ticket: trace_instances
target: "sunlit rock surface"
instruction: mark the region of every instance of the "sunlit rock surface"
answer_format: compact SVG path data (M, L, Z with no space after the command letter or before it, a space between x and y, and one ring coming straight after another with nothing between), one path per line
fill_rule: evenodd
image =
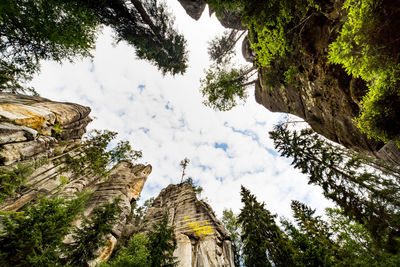
M168 213L169 224L174 226L177 245L174 255L178 258L180 267L187 267L191 266L195 267L218 266L234 266L232 245L228 234L221 223L216 217L211 207L203 201L197 199L192 187L188 182L176 185L169 185L167 188L163 189L147 212L143 222L141 231L146 231L150 229L154 223L159 222L162 218L164 213Z
M90 172L73 173L66 168L65 157L76 157L81 144L81 139L86 130L86 126L91 120L89 116L90 108L73 103L55 102L41 97L0 93L0 164L5 168L12 168L18 165L36 165L32 174L28 177L26 186L0 204L0 211L18 211L28 204L33 203L40 198L58 196L70 198L83 191L91 192L91 197L82 216L90 216L94 207L99 206L106 202L110 202L117 197L121 199L120 204L121 211L117 222L107 237L106 245L98 250L98 258L89 263L93 266L100 261L105 261L109 258L122 235L130 228L127 218L131 213L131 204L137 200L152 169L151 165L135 164L128 162L121 162L112 168L107 177ZM71 235L64 242L71 242ZM77 220L74 224L79 225L82 220Z

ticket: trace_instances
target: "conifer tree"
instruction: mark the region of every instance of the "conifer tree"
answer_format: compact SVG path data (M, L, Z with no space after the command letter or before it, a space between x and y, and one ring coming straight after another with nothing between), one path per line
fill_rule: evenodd
M240 222L239 224L238 220L238 216L234 214L232 210L230 209L224 209L223 212L223 216L221 221L225 228L229 234L232 242L232 246L234 251L234 262L235 266L239 267L243 261L242 252L243 243L241 241L241 232L242 234Z
M66 260L68 264L75 266L87 266L87 262L95 258L95 251L105 243L105 237L110 231L117 220L120 209L118 205L121 200L117 198L111 203L106 203L100 206L94 208L89 218L83 218L81 225L73 230L73 238L75 241L66 246Z
M166 266L170 267L177 266L176 257L173 256L173 253L176 248L176 241L174 235L174 229L168 226L168 215L164 214L161 221L157 224L153 224L153 229L148 232L147 235L149 241L148 248L150 251L151 266L154 267Z
M326 197L332 200L343 209L344 213L366 227L376 243L395 254L400 248L398 240L400 236L400 178L398 169L366 156L342 148L324 140L310 129L303 130L299 133L295 131L291 132L283 125L278 125L270 134L276 148L283 156L292 158L292 165L309 175L309 183L321 186Z
M246 266L250 267L273 266L294 266L293 257L293 251L286 236L275 222L276 215L272 215L264 206L266 204L257 202L255 196L251 194L249 190L242 186L241 189L242 202L244 205L239 215L238 220L242 227L242 236L244 261Z
M327 223L318 216L314 216L315 211L306 205L298 201L292 201L291 207L293 212L293 216L295 220L297 227L286 219L282 219L281 222L284 228L285 233L289 236L291 244L295 252L294 256L294 260L297 266L333 266L337 261L337 247L334 241L331 239L332 231Z
M62 247L62 242L66 234L68 234L72 227L72 223L76 217L84 208L84 204L88 198L88 194L82 194L75 199L67 201L59 198L51 199L42 198L36 205L31 205L22 212L14 213L4 217L4 228L0 237L0 266L57 266L60 264L59 257L59 252Z
M125 41L134 46L136 50L136 55L141 59L147 60L156 65L163 74L170 73L173 75L178 74L183 74L187 67L187 60L186 41L182 35L177 33L173 26L174 22L174 18L168 11L164 1L152 0L133 0L129 2L122 0L113 0L109 1L97 0L87 0L83 2L95 15L102 24L109 26L115 30L118 41Z

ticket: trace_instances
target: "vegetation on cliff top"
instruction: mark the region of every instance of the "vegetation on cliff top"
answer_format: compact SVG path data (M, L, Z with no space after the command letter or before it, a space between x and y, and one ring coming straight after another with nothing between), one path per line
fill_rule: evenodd
M345 0L342 6L344 11L343 24L338 21L333 23L338 28L337 39L329 45L329 53L325 53L326 60L333 64L341 64L350 76L363 79L368 84L368 90L363 92L363 98L359 115L355 118L358 128L372 138L386 142L392 139L396 141L399 146L400 120L399 106L400 102L400 69L398 44L400 40L400 36L392 30L399 25L398 17L400 10L397 2L384 0L378 1L368 0L364 1L352 0ZM273 87L291 84L299 86L296 80L296 74L307 43L302 37L303 31L312 17L325 16L335 8L329 1L317 0L275 1L248 1L232 0L228 1L208 0L207 2L216 12L221 17L226 9L241 15L242 23L247 26L252 49L256 54L256 65L260 68L267 68L267 84ZM229 101L232 95L245 96L244 89L240 87L235 88L225 85L217 93L218 97L224 101ZM227 110L224 106L213 105L216 109ZM203 90L203 95L213 95ZM237 103L231 102L229 109Z

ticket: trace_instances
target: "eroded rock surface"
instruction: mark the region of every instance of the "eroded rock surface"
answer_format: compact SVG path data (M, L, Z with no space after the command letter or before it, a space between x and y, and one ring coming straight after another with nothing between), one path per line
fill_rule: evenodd
M52 149L62 140L67 140L80 139L85 132L87 124L92 120L89 116L91 108L72 103L60 102L56 102L36 96L31 96L3 93L0 92L0 162L5 165L8 165L18 161L32 159L41 155L49 157L53 152Z
M188 182L176 185L170 185L166 188L162 190L158 197L154 200L153 204L148 210L144 219L141 231L150 230L153 224L159 222L162 218L163 214L167 212L169 217L169 224L174 226L177 245L174 255L178 258L180 267L187 267L191 266L195 267L218 266L234 266L232 245L228 234L221 223L216 217L210 206L206 203L197 199L192 187Z
M33 172L28 175L26 185L0 204L0 211L18 211L28 204L44 197L62 196L68 199L85 190L91 193L91 198L82 216L90 216L93 208L106 202L110 202L117 197L121 199L120 204L121 211L118 221L108 235L106 245L98 251L98 258L89 263L92 267L101 261L105 261L109 258L121 236L130 226L127 219L131 212L131 204L137 200L152 169L151 165L133 164L129 162L121 162L112 168L108 177L99 175L92 171L84 170L80 173L74 173L66 166L68 157L73 158L84 152L80 151L82 135L85 133L87 124L91 121L89 114L91 108L72 103L56 102L41 97L0 93L0 164L4 169L13 168L20 164L24 166L31 166ZM71 234L64 242L72 242ZM79 225L81 220L77 220L74 225Z

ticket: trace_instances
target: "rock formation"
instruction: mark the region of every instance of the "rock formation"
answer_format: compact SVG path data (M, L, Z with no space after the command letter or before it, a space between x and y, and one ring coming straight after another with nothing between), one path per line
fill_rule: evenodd
M163 189L147 212L142 225L141 231L149 230L153 224L159 222L164 214L167 213L169 217L169 224L174 226L174 232L177 242L177 248L173 254L178 258L180 267L187 267L191 266L195 267L222 266L234 266L232 245L229 236L219 220L215 217L214 213L209 205L203 201L197 199L192 187L188 182L176 185L169 185L167 188Z
M341 25L344 14L341 7L343 1L327 1L321 9L321 13L310 17L302 27L301 38L302 53L297 53L296 63L298 71L295 83L287 84L279 79L282 69L280 65L272 63L272 67L259 70L258 82L255 86L255 93L256 101L272 112L281 112L293 114L305 120L316 132L337 143L360 152L380 158L396 164L400 161L400 150L392 143L386 144L370 139L358 129L353 120L360 112L360 102L366 91L366 84L360 79L353 78L347 74L341 66L329 64L327 59L328 47L337 37L337 28ZM227 28L244 29L240 22L240 15L227 12L222 16L218 17L222 25ZM254 56L250 49L250 45L246 37L242 44L242 55L250 63L254 63ZM268 75L276 80L274 85L269 84ZM191 6L200 5L203 1L191 1Z
M197 20L200 18L206 6L206 4L205 0L178 0L189 16L194 19Z
M117 196L121 199L120 204L121 211L118 222L108 236L107 245L99 251L99 257L90 264L94 265L101 260L108 260L119 238L130 230L127 219L131 212L131 203L137 200L152 169L150 165L134 164L127 162L120 162L109 172L109 178L90 172L83 172L77 175L65 168L67 156L74 157L81 143L82 136L85 132L87 124L91 121L89 114L91 108L72 103L56 102L40 97L0 93L0 157L2 168L11 168L19 164L24 165L35 165L33 172L28 178L26 187L4 201L0 206L0 211L18 211L26 205L43 197L62 196L68 198L84 190L91 192L91 197L82 216L89 216L94 207L110 201ZM79 225L79 220L75 223Z

